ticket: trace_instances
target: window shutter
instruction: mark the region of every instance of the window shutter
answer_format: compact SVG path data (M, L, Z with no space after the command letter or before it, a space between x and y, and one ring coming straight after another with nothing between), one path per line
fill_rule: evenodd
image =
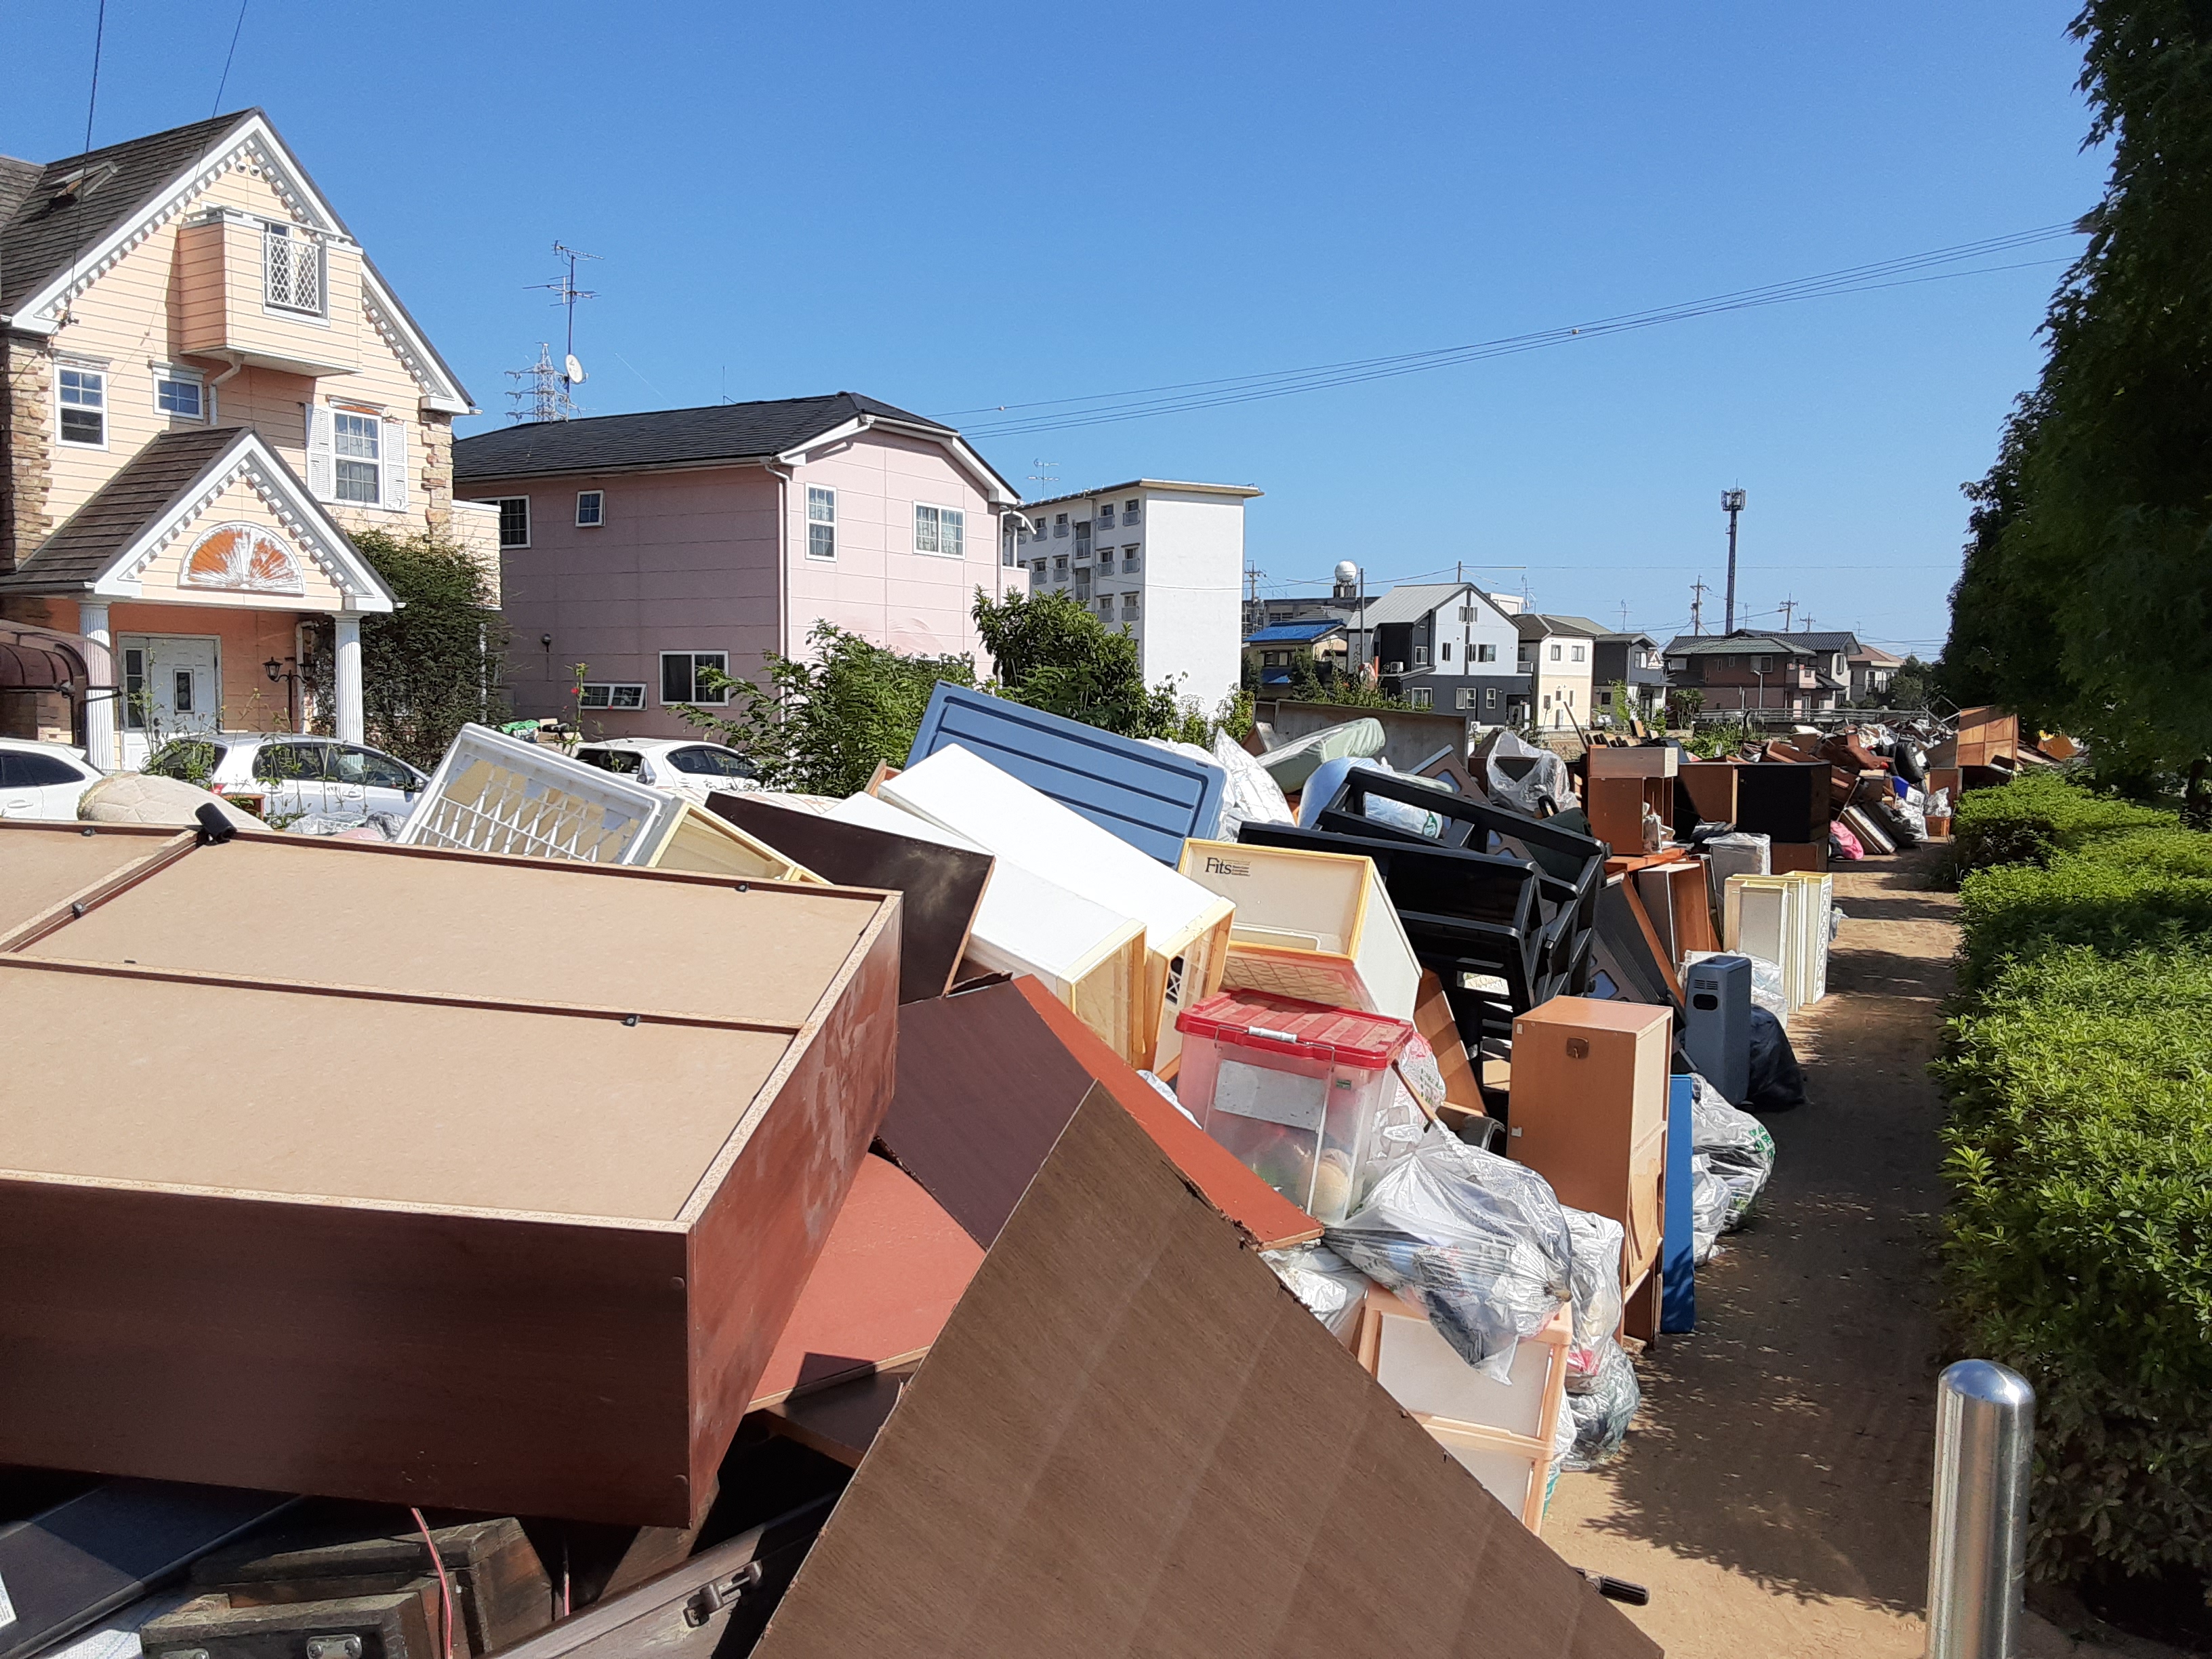
M410 457L405 420L386 419L383 423L384 437L380 486L382 506L388 509L405 511L409 505Z
M310 493L319 501L328 501L335 499L331 421L328 409L311 404L306 406L307 424L307 480Z

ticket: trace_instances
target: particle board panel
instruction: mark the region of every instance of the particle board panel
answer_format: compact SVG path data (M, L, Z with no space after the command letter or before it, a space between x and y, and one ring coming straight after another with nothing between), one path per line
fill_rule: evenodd
M798 1024L884 905L883 896L816 886L778 887L772 908L749 902L768 884L310 838L243 834L219 846L198 847L27 948L40 958L114 962L222 975L724 1018ZM0 878L12 883L9 843L0 842Z
M980 1654L1324 1656L1394 1652L1526 1659L1645 1659L1659 1650L1494 1500L1360 1370L1128 1116L1098 1091L1079 1110L843 1496L755 1651L766 1659L892 1652L918 1659Z
M816 873L840 884L896 890L902 894L901 1001L908 1003L949 991L994 870L991 855L763 802L745 794L717 793L709 798L709 810Z
M919 1359L939 1334L982 1259L982 1249L919 1184L884 1158L865 1157L792 1315L755 1389L750 1407L756 1409Z
M138 872L191 845L194 835L165 827L94 826L66 822L0 822L0 945L2 949L42 919L72 902L89 900Z

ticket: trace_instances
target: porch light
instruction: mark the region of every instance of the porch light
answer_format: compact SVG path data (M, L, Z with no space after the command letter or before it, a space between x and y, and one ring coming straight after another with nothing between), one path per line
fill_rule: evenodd
M263 665L269 680L273 684L279 682L282 676L283 665L282 659L273 657L264 662Z

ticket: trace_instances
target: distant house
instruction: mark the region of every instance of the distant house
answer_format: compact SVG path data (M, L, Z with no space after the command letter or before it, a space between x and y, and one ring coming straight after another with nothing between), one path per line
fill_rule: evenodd
M1026 566L1031 592L1060 592L1134 638L1146 684L1174 681L1179 694L1210 714L1240 684L1245 503L1263 493L1252 486L1137 478L1121 483L1025 503L1014 533L1014 557Z
M1640 633L1615 631L1597 635L1593 656L1593 707L1600 719L1620 718L1625 712L1613 708L1614 685L1624 683L1628 686L1635 715L1642 719L1654 715L1663 703L1666 684L1663 659L1653 638Z
M351 539L363 531L445 534L496 567L489 517L451 498L451 421L473 406L459 382L264 113L249 109L46 164L0 157L0 616L82 635L100 648L90 671L103 691L86 700L82 739L96 765L136 766L169 736L222 729L288 730L320 724L352 745L365 736L361 619L394 609L394 594ZM392 130L371 119L359 130L369 154L389 160ZM0 700L0 719L46 722L15 697ZM386 763L360 753L339 757L349 768Z
M589 732L623 736L681 735L677 706L722 703L711 676L751 677L768 652L803 658L814 623L824 620L902 654L978 653L971 604L977 588L994 596L1029 586L1014 547L1019 496L951 428L857 393L822 396L518 425L469 437L453 446L457 491L495 507L511 638L507 685L518 714L581 716Z
M1279 688L1291 682L1297 662L1302 659L1313 665L1317 678L1324 681L1341 677L1346 666L1348 644L1346 626L1340 620L1323 619L1266 626L1246 636L1243 644L1243 660L1248 667L1256 671L1262 688Z
M1541 731L1567 731L1578 726L1587 728L1592 720L1595 642L1605 630L1590 618L1523 612L1515 617L1520 665L1530 678L1530 725Z
M1804 640L1826 641L1836 636L1757 633L1742 629L1723 635L1678 635L1664 650L1669 689L1694 689L1701 694L1704 711L1759 711L1791 719L1803 719L1838 708L1844 683L1828 669L1837 653L1832 646L1817 648Z
M1417 706L1456 713L1487 725L1520 724L1526 716L1528 677L1516 663L1516 635L1514 620L1491 596L1468 582L1400 585L1371 599L1353 627L1364 635L1380 678Z
M1866 706L1875 696L1887 691L1898 671L1904 665L1902 659L1877 647L1862 645L1846 657L1849 672L1849 702L1855 706Z

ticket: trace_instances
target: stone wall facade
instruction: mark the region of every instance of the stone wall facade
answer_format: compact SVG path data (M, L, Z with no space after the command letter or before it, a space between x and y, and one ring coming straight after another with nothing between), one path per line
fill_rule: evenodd
M48 509L52 433L51 396L52 360L47 343L36 336L0 332L0 574L13 571L54 529Z

